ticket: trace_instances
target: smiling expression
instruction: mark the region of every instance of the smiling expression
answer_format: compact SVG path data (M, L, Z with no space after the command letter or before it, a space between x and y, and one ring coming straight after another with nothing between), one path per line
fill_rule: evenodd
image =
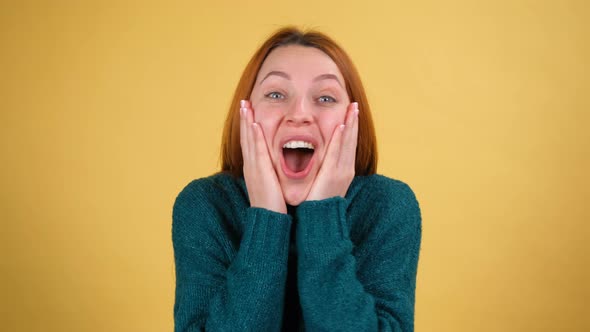
M334 130L343 123L350 100L346 90L345 82L337 66L331 58L319 49L295 45L277 47L266 58L260 69L250 98L255 120L262 128L273 165L277 174L286 203L295 206L304 201L309 193L321 166Z

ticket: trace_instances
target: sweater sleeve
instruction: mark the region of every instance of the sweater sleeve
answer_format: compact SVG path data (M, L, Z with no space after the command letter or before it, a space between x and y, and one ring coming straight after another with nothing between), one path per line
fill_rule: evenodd
M176 294L174 310L175 331L275 331L280 329L283 313L284 291L286 279L289 237L291 217L260 208L245 208L236 215L243 227L242 239L233 239L227 227L228 223L224 218L232 214L222 212L215 205L227 208L230 204L218 204L223 199L206 194L207 190L190 184L177 198L173 210L173 223L172 232L176 272Z
M304 202L297 210L296 240L299 258L298 263L298 286L306 330L318 331L413 331L416 276L421 234L421 218L418 204L410 188L403 184L393 191L380 194L380 201L363 201L376 211L360 217L359 222L374 226L355 249L350 239L350 231L347 221L347 202L344 198L336 197L319 201ZM362 264L358 264L354 252L363 256Z

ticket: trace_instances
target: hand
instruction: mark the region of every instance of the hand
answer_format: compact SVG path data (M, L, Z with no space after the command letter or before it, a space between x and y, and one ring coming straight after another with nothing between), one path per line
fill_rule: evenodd
M251 206L263 208L281 213L287 213L286 206L276 172L272 164L261 126L253 121L253 113L250 102L241 100L240 117L240 140L243 158L243 171Z
M344 197L355 175L355 164L358 130L358 103L354 102L349 105L345 120L345 124L337 126L333 134L321 167L308 196L305 200L320 200L337 196Z

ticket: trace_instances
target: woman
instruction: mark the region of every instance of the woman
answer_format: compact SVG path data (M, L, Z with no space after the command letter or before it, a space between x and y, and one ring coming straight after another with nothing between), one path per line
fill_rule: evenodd
M416 273L421 236L421 218L418 203L411 189L403 182L376 175L376 140L367 100L358 74L349 58L333 40L318 32L302 32L294 28L284 28L272 35L255 54L247 66L238 85L226 121L222 145L222 172L210 177L193 181L177 197L173 213L173 239L176 267L176 300L174 310L176 331L277 331L284 330L333 331L413 331Z

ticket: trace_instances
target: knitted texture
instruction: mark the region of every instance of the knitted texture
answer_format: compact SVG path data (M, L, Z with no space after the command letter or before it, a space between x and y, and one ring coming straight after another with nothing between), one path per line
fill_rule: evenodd
M260 208L250 208L244 180L222 173L193 181L182 190L174 204L172 234L176 267L176 296L174 309L175 331L413 331L416 279L421 237L421 212L414 193L405 183L379 175L355 177L345 198L335 197L317 201L305 201L297 207L289 207L289 214L282 214Z

